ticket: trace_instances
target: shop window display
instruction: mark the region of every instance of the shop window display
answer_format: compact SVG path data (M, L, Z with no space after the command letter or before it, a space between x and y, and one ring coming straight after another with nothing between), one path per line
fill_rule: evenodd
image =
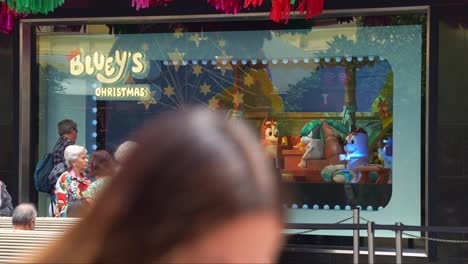
M293 209L317 209L335 211L345 211L357 205L374 212L384 211L398 191L394 181L402 185L403 174L414 173L416 178L409 181L419 195L420 173L420 152L413 157L407 153L410 147L420 151L421 133L421 25L359 27L355 25L291 29L248 30L214 27L207 24L165 24L156 26L158 33L108 35L104 36L70 36L66 39L47 35L48 42L64 42L62 54L40 54L38 60L41 71L40 86L49 100L43 100L43 111L49 111L43 125L51 126L60 115L50 104L55 99L68 113L86 125L86 135L82 135L81 141L89 150L104 149L112 151L146 120L164 111L183 110L188 105L199 105L224 114L226 118L247 120L258 132L259 140L265 147L265 153L275 161L278 176L293 195L285 205ZM402 161L412 158L417 164L408 164ZM419 141L407 146L406 140ZM412 220L418 222L419 215ZM53 140L47 139L49 145Z

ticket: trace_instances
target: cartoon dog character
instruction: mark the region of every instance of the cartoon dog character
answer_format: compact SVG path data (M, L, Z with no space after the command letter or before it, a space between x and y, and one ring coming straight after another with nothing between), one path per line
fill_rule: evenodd
M368 159L369 155L368 144L368 137L367 133L363 128L359 128L349 134L346 138L346 143L344 147L346 154L340 154L340 160L347 161L347 167L353 175L352 183L357 183L360 178L360 173L355 169L360 166L368 165L369 161Z
M393 142L392 138L389 137L387 140L383 140L384 145L385 144L383 148L382 147L378 148L378 158L384 162L384 168L392 169L392 165L393 147ZM388 183L391 183L391 170L390 173L390 178Z
M265 120L263 121L260 134L261 138L261 142L264 147L269 157L275 158L277 157L279 133L279 131L277 127L277 123L274 119L268 120L265 117Z
M301 142L306 145L306 150L301 159L301 161L298 165L298 167L305 168L307 167L306 162L306 160L311 159L323 159L324 157L324 148L320 135L320 127L317 127L306 136L301 138Z

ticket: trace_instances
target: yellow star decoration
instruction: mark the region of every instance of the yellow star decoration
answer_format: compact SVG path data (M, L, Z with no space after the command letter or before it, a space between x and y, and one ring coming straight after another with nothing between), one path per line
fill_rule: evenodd
M185 53L179 51L177 47L172 53L168 53L169 56L172 61L172 64L177 72L180 66L183 62L185 54ZM177 63L176 65L174 62L175 60Z
M204 94L205 95L207 95L210 91L211 93L211 87L212 86L208 85L205 81L204 84L200 86L200 92Z
M214 111L219 108L219 100L214 97L212 97L209 101L209 108Z
M145 43L142 44L142 50L144 51L148 51L149 49L149 44L145 42Z
M238 106L245 101L243 99L244 95L244 94L238 92L233 95L233 100L232 102L234 103L235 107L240 107Z
M243 80L245 85L249 87L253 85L254 83L254 78L249 74L247 74L245 75Z
M218 45L220 48L224 48L226 45L226 43L224 39L221 39L218 41Z
M174 92L174 88L170 85L169 85L165 88L164 89L164 95L168 96L169 97L175 94Z
M183 36L183 33L182 33L184 29L180 27L179 27L175 29L174 32L175 37L178 39Z
M221 72L223 76L224 76L227 70L233 70L230 61L232 57L225 54L225 52L222 52L224 53L220 56L215 56L215 57L217 60L217 64L216 69L219 69ZM225 62L225 64L222 63Z
M193 74L195 74L197 76L201 74L202 72L203 67L197 64L195 65L193 65Z
M138 100L138 104L142 104L144 105L146 110L148 110L151 104L157 104L157 102L154 98L155 94L155 91L150 91L150 95L144 98L142 98L139 102Z
M200 34L196 33L195 34L194 33L190 39L191 41L195 42L197 48L198 47L199 47L200 42L203 40L207 40L207 37L200 36Z

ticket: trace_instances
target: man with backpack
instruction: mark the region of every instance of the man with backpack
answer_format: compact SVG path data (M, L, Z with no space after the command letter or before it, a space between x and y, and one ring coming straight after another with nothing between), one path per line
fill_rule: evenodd
M71 145L75 144L77 137L78 130L77 129L77 125L74 121L69 119L66 119L59 122L57 126L58 133L60 137L59 138L54 147L54 151L53 156L54 166L65 161L64 156L64 152L65 148Z
M77 124L73 120L65 119L58 123L57 130L59 137L51 153L48 153L37 163L34 175L35 185L37 191L47 193L53 198L54 194L54 186L59 176L68 169L68 168L65 162L64 153L65 148L76 143L78 130L77 129Z
M68 119L64 119L58 123L57 127L57 131L59 135L59 138L56 143L53 150L53 158L54 166L51 172L48 177L50 186L51 204L51 212L53 212L54 205L53 201L55 194L55 184L60 175L68 169L68 167L65 162L64 153L65 149L69 146L75 144L77 137L78 130L77 129L77 124L72 120Z
M77 124L72 120L68 119L64 119L58 123L57 127L57 131L59 135L59 138L56 143L53 150L53 160L54 166L48 177L50 185L50 194L54 196L54 190L55 184L58 178L64 172L68 169L68 167L65 162L64 154L64 150L69 146L75 144L77 137L78 130L77 129Z

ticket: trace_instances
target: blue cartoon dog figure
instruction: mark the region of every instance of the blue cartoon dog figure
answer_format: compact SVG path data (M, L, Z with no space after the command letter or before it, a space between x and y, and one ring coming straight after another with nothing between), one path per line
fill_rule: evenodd
M391 171L392 167L393 147L393 141L391 137L390 136L387 140L383 140L384 146L378 148L378 159L384 162L384 168L386 168L390 169L390 175L388 184L392 182Z
M344 164L330 165L325 167L322 171L321 176L326 182L345 183L358 183L361 175L357 168L361 166L365 166L369 164L368 136L366 130L359 128L347 135L344 149L347 154L340 154L339 159L346 163Z

